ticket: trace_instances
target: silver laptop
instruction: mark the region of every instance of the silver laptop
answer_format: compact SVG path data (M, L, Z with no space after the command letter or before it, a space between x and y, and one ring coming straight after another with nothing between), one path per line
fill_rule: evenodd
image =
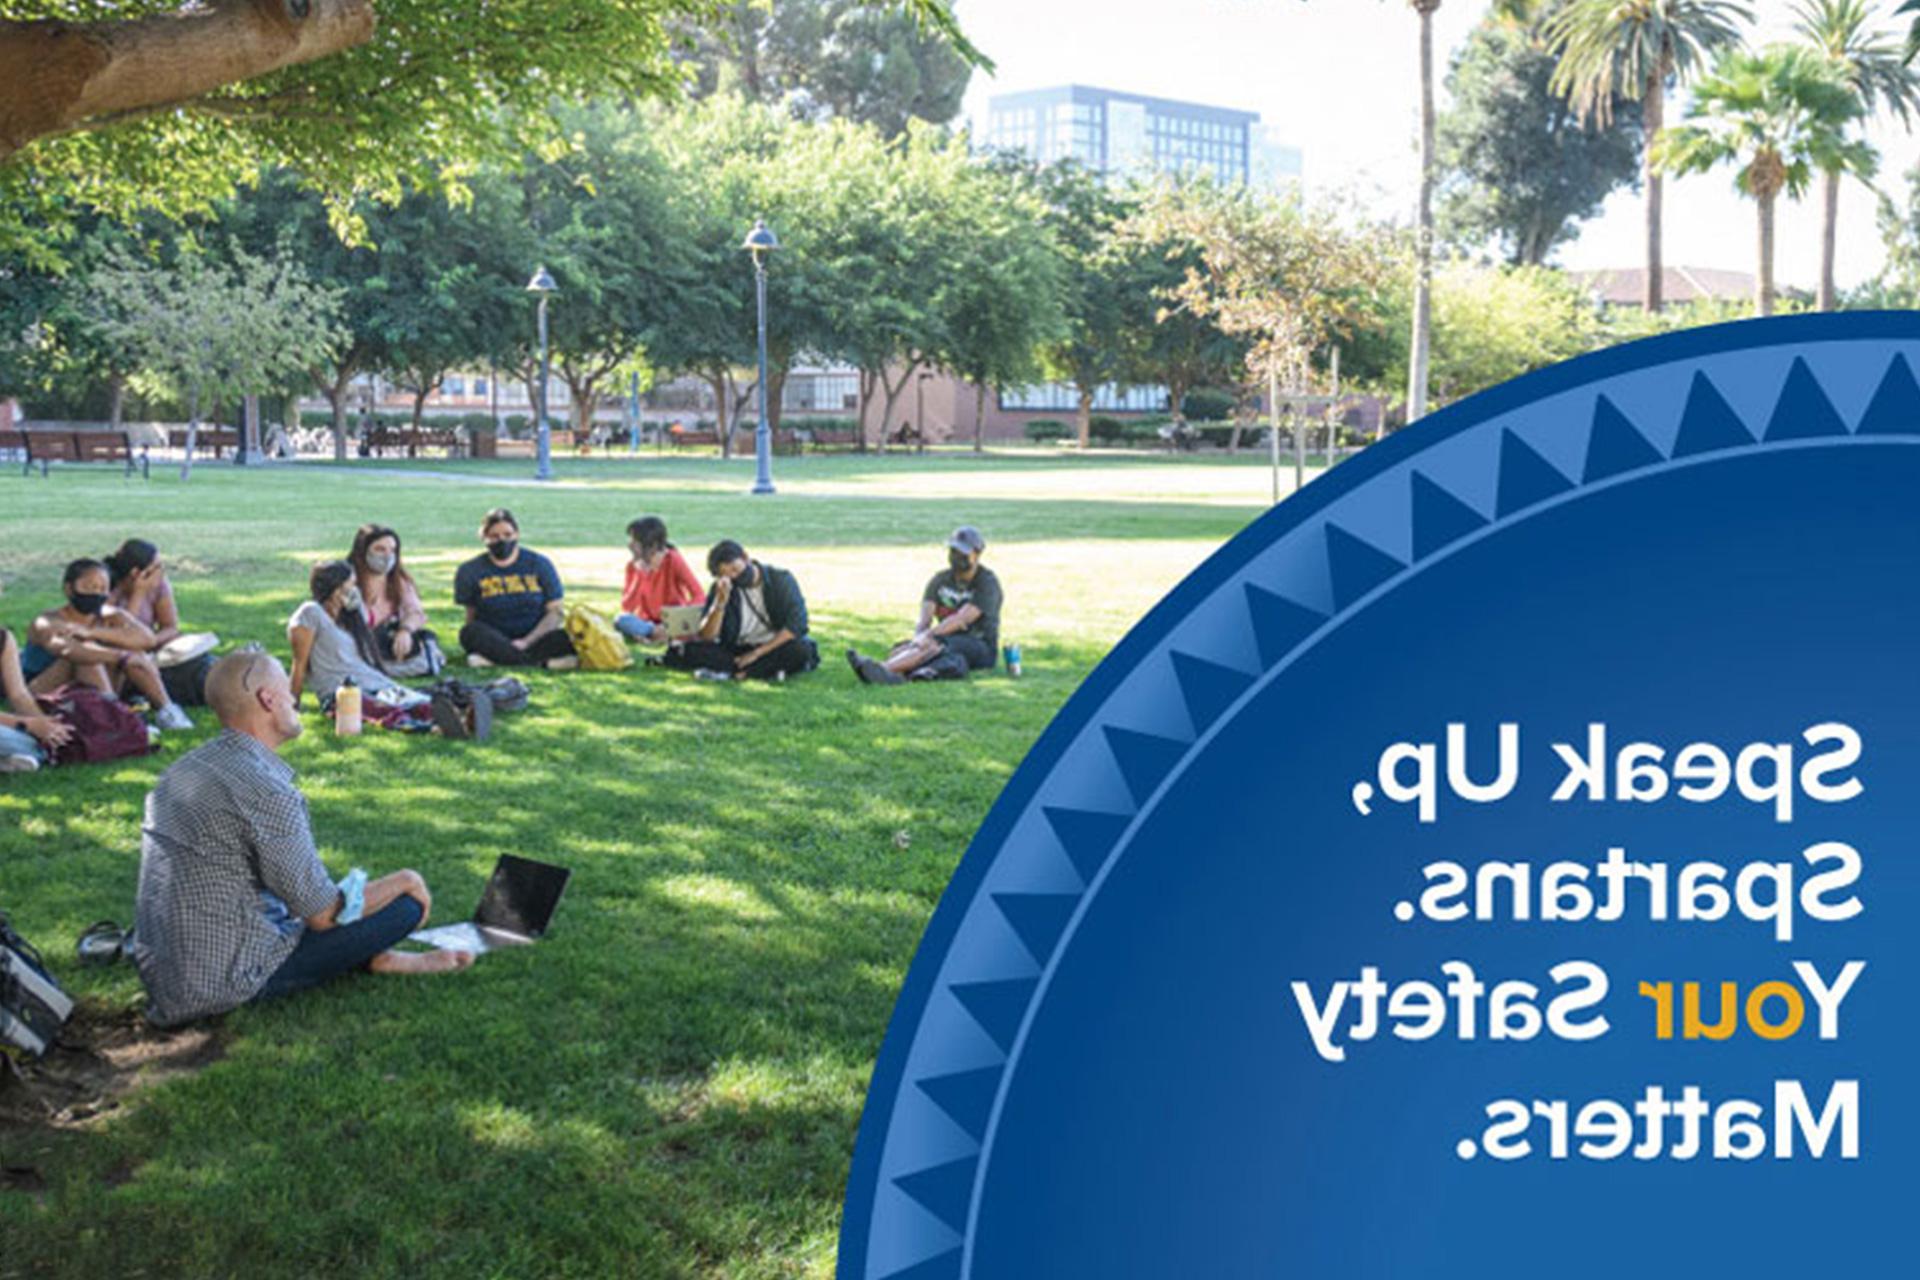
M570 877L571 870L510 855L499 857L472 920L414 932L409 940L439 949L483 954L498 947L529 944L545 936Z
M690 638L696 634L699 629L705 610L704 605L687 605L683 606L665 606L662 610L662 628L667 640L678 640Z

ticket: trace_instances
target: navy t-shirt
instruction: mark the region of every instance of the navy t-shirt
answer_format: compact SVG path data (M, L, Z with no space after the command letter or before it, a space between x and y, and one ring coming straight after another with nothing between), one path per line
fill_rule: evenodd
M498 566L484 553L460 565L455 578L455 602L474 608L476 620L487 623L512 640L528 634L542 620L549 602L563 598L562 584L554 566L544 555L522 547L512 565Z

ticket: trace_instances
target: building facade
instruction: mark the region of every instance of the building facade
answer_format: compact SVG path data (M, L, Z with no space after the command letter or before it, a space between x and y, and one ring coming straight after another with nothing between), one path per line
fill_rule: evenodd
M989 148L1021 152L1044 164L1070 159L1100 173L1125 176L1204 174L1229 185L1261 182L1275 174L1298 178L1302 165L1298 149L1281 146L1260 129L1258 113L1079 85L1069 85L991 97L985 139Z

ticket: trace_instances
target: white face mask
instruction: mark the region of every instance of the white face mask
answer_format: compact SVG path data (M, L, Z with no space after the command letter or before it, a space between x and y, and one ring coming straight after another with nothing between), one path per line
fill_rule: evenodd
M384 575L390 572L394 567L396 559L395 555L384 553L371 553L366 557L368 569L377 574Z
M341 596L341 606L343 611L355 611L361 609L363 605L363 597L356 586L347 586Z

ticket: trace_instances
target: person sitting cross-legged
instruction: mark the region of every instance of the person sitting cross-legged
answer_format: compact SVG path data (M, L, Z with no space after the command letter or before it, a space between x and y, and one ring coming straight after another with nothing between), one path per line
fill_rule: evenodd
M666 524L657 516L642 516L627 525L630 559L626 568L620 614L613 620L617 629L629 639L655 643L665 639L661 615L666 607L699 604L703 597L700 584L680 552L669 539Z
M66 604L41 614L32 622L20 661L32 692L46 695L69 683L84 683L111 697L126 697L129 690L145 697L153 709L153 725L160 730L192 730L191 720L169 695L158 667L149 653L153 632L143 622L110 603L110 574L106 564L89 558L72 561L62 575Z
M165 1027L224 1012L251 1001L288 995L360 968L383 974L435 973L467 968L473 956L446 950L415 954L392 949L426 920L432 903L425 881L410 869L368 881L359 905L334 883L318 857L305 799L277 750L300 734L302 725L287 675L276 659L261 651L242 651L219 660L209 674L206 693L223 731L162 772L146 802L131 954L149 998L148 1018Z
M46 714L29 689L20 665L18 644L7 629L0 627L0 774L30 772L39 769L50 760L52 751L67 741L73 732L66 724Z
M813 670L818 664L818 649L808 634L808 610L797 580L789 571L752 560L740 543L726 539L711 548L706 562L714 580L708 594L701 629L693 640L671 644L663 661L669 666L693 670L697 676L712 679L779 679Z
M960 678L970 671L991 669L997 661L999 625L1003 600L1001 585L993 571L979 564L986 544L978 529L969 525L956 529L947 541L948 567L930 579L923 593L918 623L912 636L898 643L884 660L867 657L852 649L847 650L848 660L863 683L898 684L910 678Z
M455 601L466 608L467 621L458 637L472 667L544 665L554 670L578 667L578 658L564 626L564 592L557 570L546 556L520 545L518 521L508 509L498 508L485 515L480 532L488 550L459 566L455 580Z

